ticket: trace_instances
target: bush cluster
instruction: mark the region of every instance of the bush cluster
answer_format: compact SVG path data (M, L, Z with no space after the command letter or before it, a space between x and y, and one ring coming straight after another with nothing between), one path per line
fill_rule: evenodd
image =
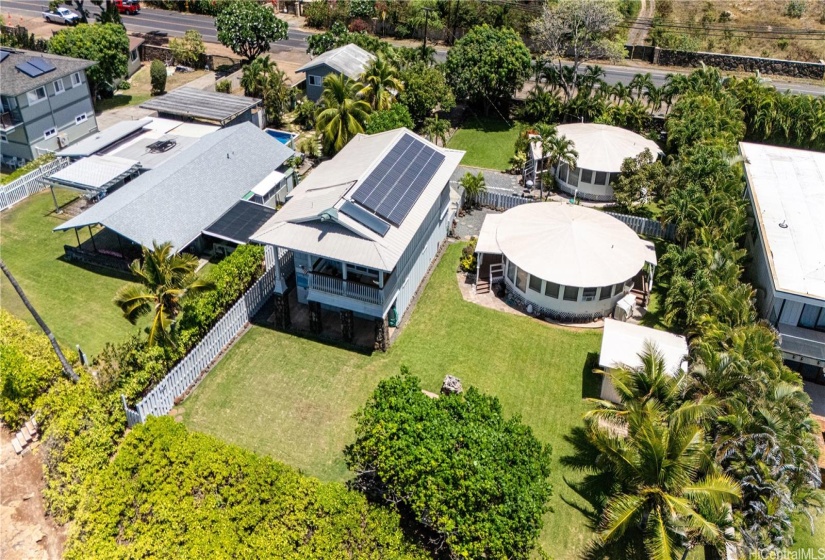
M11 173L0 178L0 185L5 185L37 169L55 159L55 155L51 152L46 154L42 155L20 167Z
M151 62L150 71L151 89L153 94L156 95L162 94L165 90L167 75L166 67L162 61L156 59Z
M117 455L87 487L77 512L73 533L66 552L67 560L139 557L193 558L197 557L326 559L330 558L414 560L427 557L403 536L396 513L370 504L364 497L337 483L321 483L271 459L219 441L206 435L191 432L168 417L154 418L132 430L120 447Z

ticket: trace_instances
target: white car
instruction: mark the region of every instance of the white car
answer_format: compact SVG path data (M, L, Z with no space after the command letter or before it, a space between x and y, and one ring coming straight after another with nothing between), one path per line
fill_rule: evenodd
M64 7L59 7L55 10L42 12L45 21L55 23L66 25L76 25L80 20L80 16L73 11Z

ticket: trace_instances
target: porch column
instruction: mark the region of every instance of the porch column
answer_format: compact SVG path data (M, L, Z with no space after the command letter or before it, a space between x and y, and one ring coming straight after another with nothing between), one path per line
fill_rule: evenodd
M342 338L346 342L350 343L353 341L354 331L354 327L353 312L350 310L342 310L340 313Z
M347 263L343 262L342 265L342 276L343 290L345 294L348 293L347 288L347 280L348 276L347 271L348 266Z
M378 284L379 288L382 289L384 288L384 273L383 271L379 271Z
M90 239L91 241L95 252L97 253L98 251L93 237L93 233L89 224L88 227L89 233L90 235Z
M319 335L322 331L322 326L321 313L322 315L321 304L318 302L310 301L308 303L310 327L310 331L314 334Z
M480 279L480 274L483 257L483 253L478 253L477 263L476 276L476 280L474 284L474 293L477 293L477 289L478 283Z
M388 343L388 328L386 318L376 318L374 322L375 328L375 338L374 349L386 352Z
M288 330L291 326L291 320L289 304L289 294L275 294L274 299L275 312L274 315L275 328L279 330Z

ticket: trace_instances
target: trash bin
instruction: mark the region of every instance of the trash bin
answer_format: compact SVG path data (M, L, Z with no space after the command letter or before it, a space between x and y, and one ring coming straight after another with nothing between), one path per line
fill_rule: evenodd
M393 307L389 310L388 317L388 326L393 328L397 327L398 318L397 313L395 307Z

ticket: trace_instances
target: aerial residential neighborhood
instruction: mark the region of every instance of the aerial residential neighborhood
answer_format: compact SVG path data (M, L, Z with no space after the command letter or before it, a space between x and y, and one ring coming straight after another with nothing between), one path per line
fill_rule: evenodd
M99 2L5 0L0 11L0 559L166 558L688 560L825 558L825 5L814 0L349 0L103 0Z

